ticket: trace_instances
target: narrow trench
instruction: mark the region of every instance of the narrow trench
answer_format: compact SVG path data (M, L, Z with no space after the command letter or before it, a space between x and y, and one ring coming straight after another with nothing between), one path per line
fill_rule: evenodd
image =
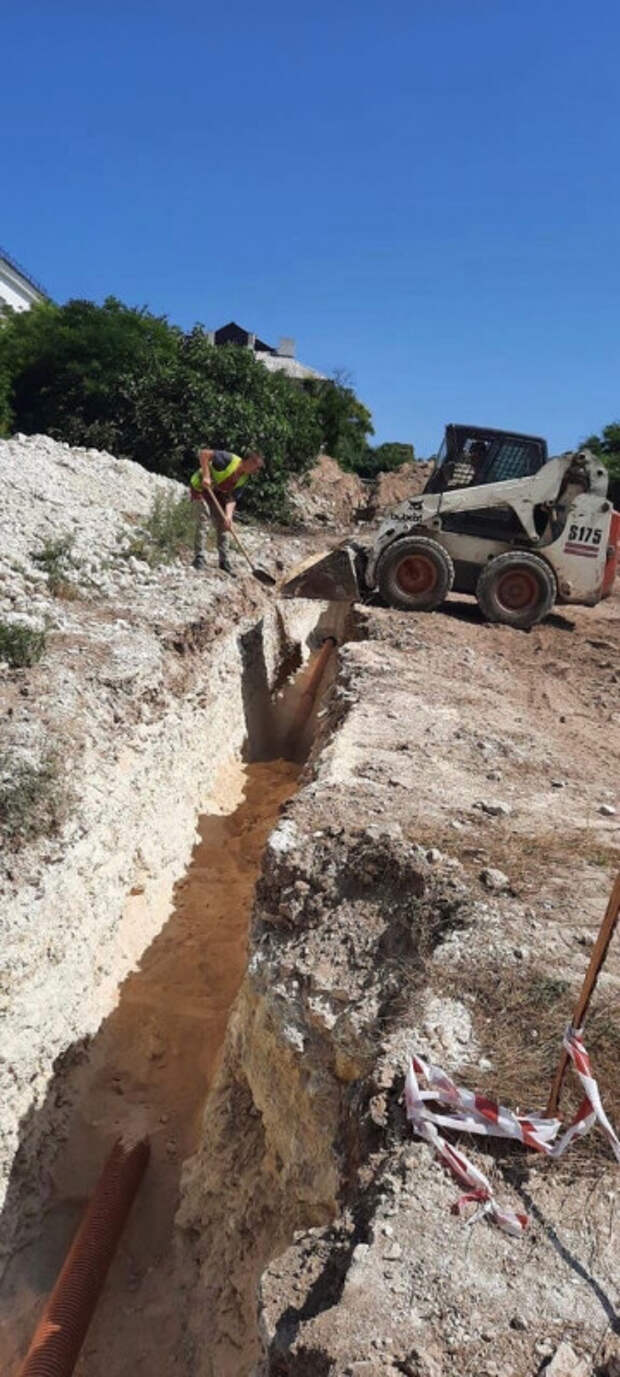
M320 649L280 687L275 698L254 690L250 673L247 759L230 758L219 771L208 811L201 816L190 866L175 887L172 910L164 927L121 988L119 1001L73 1074L72 1109L66 1139L53 1166L49 1206L42 1216L39 1235L16 1253L5 1272L0 1300L0 1368L14 1377L104 1158L118 1133L150 1136L152 1159L117 1253L75 1371L82 1377L120 1377L130 1371L171 1375L188 1369L178 1367L180 1306L172 1281L172 1239L182 1165L197 1146L204 1105L218 1064L230 1011L245 972L249 918L264 845L282 804L296 791L301 766L313 738L320 687L331 677ZM298 665L299 655L292 654L289 670Z

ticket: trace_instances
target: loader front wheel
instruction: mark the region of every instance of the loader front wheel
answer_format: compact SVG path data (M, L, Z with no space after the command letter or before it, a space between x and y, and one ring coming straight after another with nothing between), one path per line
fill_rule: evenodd
M486 619L491 622L500 622L519 629L527 629L539 622L551 611L556 599L557 589L553 573L547 564L536 555L524 552L503 554L491 560L484 568L479 576L476 591L477 600Z
M383 598L392 607L408 611L429 611L439 606L446 599L454 580L454 568L449 555L437 541L421 536L412 536L399 539L390 544L380 559L377 569L377 586Z

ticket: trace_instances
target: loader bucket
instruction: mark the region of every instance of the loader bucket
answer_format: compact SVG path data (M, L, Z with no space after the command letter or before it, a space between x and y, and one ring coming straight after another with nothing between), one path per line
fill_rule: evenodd
M355 601L361 596L356 567L356 552L348 545L344 545L311 557L293 568L283 579L279 588L279 594L283 597L327 601Z

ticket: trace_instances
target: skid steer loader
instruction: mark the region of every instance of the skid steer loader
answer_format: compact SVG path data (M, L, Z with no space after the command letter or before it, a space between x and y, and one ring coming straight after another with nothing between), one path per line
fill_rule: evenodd
M608 497L608 474L601 462L586 449L549 459L544 439L494 429L448 424L434 470L422 494L403 501L381 524L372 547L349 541L296 567L281 583L282 596L333 601L368 601L379 599L393 608L425 612L437 608L452 591L474 594L486 619L526 630L545 617L556 603L595 604L610 591L615 571L620 520Z

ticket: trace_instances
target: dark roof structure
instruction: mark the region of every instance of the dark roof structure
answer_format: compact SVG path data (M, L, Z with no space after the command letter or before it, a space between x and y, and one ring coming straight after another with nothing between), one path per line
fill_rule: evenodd
M215 344L219 346L228 343L232 343L247 347L251 338L251 333L240 327L233 321L214 331ZM275 348L258 339L255 335L253 347L256 351L273 354L277 352Z

